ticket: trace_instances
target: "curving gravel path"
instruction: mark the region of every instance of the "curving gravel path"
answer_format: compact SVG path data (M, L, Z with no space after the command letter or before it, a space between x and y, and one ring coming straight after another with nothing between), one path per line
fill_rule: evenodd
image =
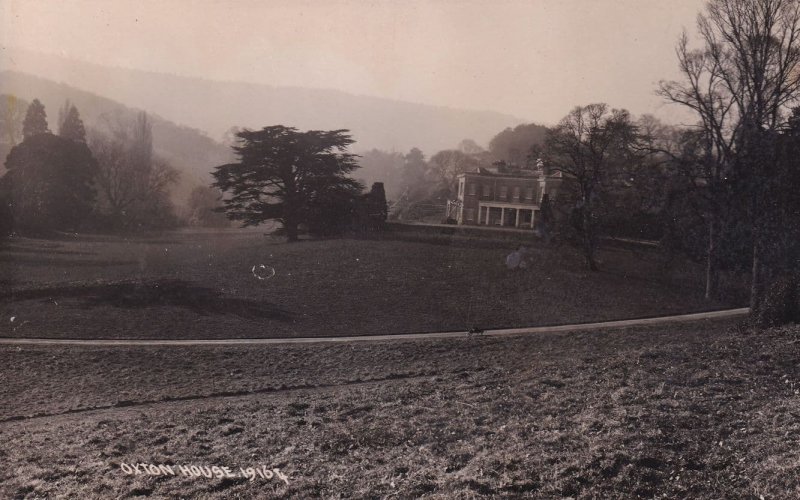
M501 336L534 334L643 326L745 316L749 313L749 307L679 315L622 320L548 326L486 330L480 333L472 333L463 331L435 332L402 334L322 337L277 338L199 339L162 340L142 339L70 339L26 338L0 338L0 345L73 345L96 346L162 346L167 345L184 346L207 345L245 345L249 344L270 345L321 343L371 342L380 341L453 338L475 335L497 337Z

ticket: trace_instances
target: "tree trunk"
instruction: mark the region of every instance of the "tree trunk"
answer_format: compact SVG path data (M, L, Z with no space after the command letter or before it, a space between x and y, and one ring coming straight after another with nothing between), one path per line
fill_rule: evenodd
M754 226L753 237L753 250L752 257L751 280L750 303L751 315L755 315L760 307L763 293L763 264L761 261L761 247L759 231Z
M283 220L283 224L286 231L287 242L294 242L298 241L298 223L292 219L288 218Z
M597 265L594 259L594 250L592 244L587 242L585 250L585 260L587 269L591 271L597 271L598 269Z
M766 219L765 215L762 210L761 202L763 198L761 196L761 190L764 188L760 178L754 177L751 181L752 187L751 202L752 236L752 255L751 278L750 303L750 313L752 317L755 317L761 307L762 297L763 299L765 262L763 252L763 244L762 239L766 236L762 229L762 224ZM755 170L755 166L751 169Z
M594 257L595 250L594 229L592 222L591 210L588 209L588 202L583 212L583 230L584 250L586 266L590 271L597 271L598 269Z
M111 230L114 232L122 232L125 226L125 222L123 213L123 209L116 206L114 206L112 210L111 217Z
M719 284L719 278L717 266L717 222L716 217L712 215L712 219L709 223L708 230L708 243L706 263L706 275L705 279L706 283L705 296L706 300L710 300L717 297Z

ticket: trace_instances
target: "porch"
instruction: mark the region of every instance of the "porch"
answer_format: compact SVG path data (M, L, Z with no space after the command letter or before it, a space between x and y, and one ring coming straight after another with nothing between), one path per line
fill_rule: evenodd
M517 228L534 228L538 206L506 203L479 203L477 225L495 226Z

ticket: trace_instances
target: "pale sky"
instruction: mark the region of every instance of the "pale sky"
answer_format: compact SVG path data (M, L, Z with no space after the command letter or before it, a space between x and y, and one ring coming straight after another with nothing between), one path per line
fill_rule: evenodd
M674 47L683 28L694 34L696 16L705 3L701 0L424 0L420 1L338 0L319 1L287 0L0 0L0 45L61 55L94 63L223 80L335 89L360 94L462 108L502 111L528 121L554 124L575 105L601 101L639 114L652 113L670 120L677 113L654 94L659 80L678 76Z

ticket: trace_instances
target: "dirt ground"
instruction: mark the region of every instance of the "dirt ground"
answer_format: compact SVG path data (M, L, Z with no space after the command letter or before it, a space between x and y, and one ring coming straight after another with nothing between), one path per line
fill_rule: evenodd
M729 321L617 330L513 337L381 342L343 345L148 347L3 347L0 351L0 498L88 497L93 498L153 497L232 498L472 498L476 496L606 498L794 498L800 493L797 470L800 453L800 327L753 333ZM263 466L286 473L286 481L259 475L252 482L240 477L150 475L142 464L241 468Z
M14 238L0 246L0 336L67 338L198 338L312 336L399 333L547 325L673 314L734 306L733 302L708 303L702 300L702 270L686 261L665 265L663 257L650 250L607 248L600 253L601 272L586 273L580 255L570 247L533 246L529 269L510 272L503 263L517 242L399 234L398 239L305 241L290 245L256 231L233 231L177 233L127 239L104 236L75 235L56 240Z

